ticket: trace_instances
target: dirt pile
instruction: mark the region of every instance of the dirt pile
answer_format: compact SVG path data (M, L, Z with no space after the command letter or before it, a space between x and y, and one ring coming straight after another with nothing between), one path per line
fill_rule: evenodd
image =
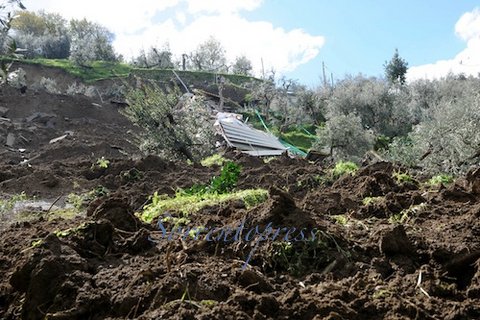
M173 195L176 188L205 182L220 169L169 163L154 156L139 160L114 160L109 167L92 176L85 177L90 165L86 162L59 165L54 173L67 181L76 178L83 186L106 185L111 192L91 203L88 216L69 220L40 220L10 226L1 236L0 258L5 276L0 288L0 313L7 319L100 319L106 318L245 319L320 319L422 318L427 319L472 319L480 317L479 275L480 241L478 211L480 197L476 190L477 177L473 172L448 187L428 188L419 184L403 185L391 177L395 167L390 164L378 164L362 168L355 176L345 177L326 185L318 182L327 169L301 160L280 159L265 163L239 155L230 155L243 165L239 186L270 189L270 198L264 203L250 209L235 203L205 209L189 216L190 226L236 226L245 219L244 238L250 228L257 226L262 230L269 224L309 230L306 241L284 241L285 232L275 241L207 241L203 239L168 240L154 225L145 225L133 215L155 190ZM10 182L33 172L48 172L33 166L27 169L10 170ZM364 203L367 197L375 198L374 203ZM55 187L46 193L54 196ZM242 269L250 254L249 265Z

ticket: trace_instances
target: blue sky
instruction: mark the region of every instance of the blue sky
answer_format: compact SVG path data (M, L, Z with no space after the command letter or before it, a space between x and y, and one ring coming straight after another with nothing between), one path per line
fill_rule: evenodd
M328 78L331 72L337 80L347 74L382 75L384 62L390 59L396 47L412 68L408 73L413 78L444 76L448 72L461 72L476 75L480 70L480 8L478 1L416 0L391 1L369 0L364 1L262 0L139 0L132 2L86 0L79 2L56 0L24 0L25 5L32 10L42 9L59 13L68 18L84 18L96 21L106 26L116 34L115 48L126 57L135 56L139 50L168 43L172 51L177 55L194 50L197 45L212 35L223 43L229 59L233 60L237 55L244 54L252 60L256 73L260 74L262 58L266 69L274 68L277 72L311 86L321 84L322 60L326 64Z
M392 57L394 50L398 48L401 56L412 66L422 65L445 59L450 59L465 48L465 42L455 35L455 24L464 13L473 10L476 5L480 5L477 1L378 1L305 1L283 0L280 6L279 1L267 0L258 10L248 13L248 19L264 19L288 29L301 28L312 34L319 34L325 36L325 43L317 57L310 62L299 67L288 76L300 79L307 83L315 83L320 81L323 60L326 64L328 72L332 72L337 79L347 74L383 75L383 63Z

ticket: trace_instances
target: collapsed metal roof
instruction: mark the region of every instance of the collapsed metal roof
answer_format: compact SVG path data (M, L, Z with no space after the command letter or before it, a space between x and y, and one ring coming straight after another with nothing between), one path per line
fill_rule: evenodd
M217 115L217 120L215 124L218 131L224 138L228 145L237 149L247 154L255 156L273 156L280 155L287 151L287 148L273 135L253 128L241 121L241 116L237 114L219 112Z

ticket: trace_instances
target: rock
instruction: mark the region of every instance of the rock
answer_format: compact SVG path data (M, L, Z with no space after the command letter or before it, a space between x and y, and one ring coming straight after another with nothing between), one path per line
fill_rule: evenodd
M0 107L0 117L5 117L9 111L9 109L5 107Z
M394 256L392 255L403 254L409 256L415 254L415 249L410 241L407 236L403 225L398 225L391 230L386 232L383 236L380 241L380 251L384 254Z
M68 137L68 134L65 134L65 135L52 139L49 141L49 144L52 144L60 141Z
M15 135L12 133L8 133L6 140L6 143L5 144L10 147L13 147L15 143Z

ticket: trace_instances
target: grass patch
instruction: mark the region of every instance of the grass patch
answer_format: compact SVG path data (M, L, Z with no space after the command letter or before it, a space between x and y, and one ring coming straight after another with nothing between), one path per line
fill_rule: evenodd
M280 134L279 138L305 152L309 152L308 151L316 140L316 138L301 131L295 130L294 131L290 131L285 133Z
M213 165L222 166L228 160L219 154L215 154L202 160L201 161L201 165L205 167L212 167Z
M346 226L348 223L348 218L344 215L335 215L331 216L335 221L338 225L339 224L343 226Z
M426 211L428 207L426 203L422 203L420 204L411 206L407 209L402 210L400 213L392 215L389 219L389 222L393 224L401 224L409 222L411 218L421 213Z
M338 178L347 174L352 175L354 175L359 168L357 164L349 161L343 162L345 161L341 161L337 163L333 169L331 169L331 172L334 178Z
M368 205L377 203L381 202L384 198L385 197L367 197L363 199L362 202L363 205L368 206Z
M117 62L97 61L91 62L89 67L79 66L67 59L53 59L38 58L32 59L19 60L19 62L30 64L34 64L58 68L63 70L68 73L81 79L87 83L91 83L100 80L128 76L132 70L132 67L127 64Z
M407 172L395 171L392 176L395 180L397 184L412 183L414 182L414 180Z
M433 177L427 181L427 185L432 186L436 186L440 184L446 185L450 184L454 182L454 180L453 176L444 174L440 175L437 175Z
M268 197L268 191L263 189L249 189L223 194L210 193L189 195L182 192L177 193L173 198L166 196L167 195L162 196L155 193L152 197L152 202L144 207L144 211L137 215L145 222L150 223L156 218L165 212L177 212L181 213L185 216L198 211L206 207L217 205L237 200L242 200L247 208L254 206L265 201Z

